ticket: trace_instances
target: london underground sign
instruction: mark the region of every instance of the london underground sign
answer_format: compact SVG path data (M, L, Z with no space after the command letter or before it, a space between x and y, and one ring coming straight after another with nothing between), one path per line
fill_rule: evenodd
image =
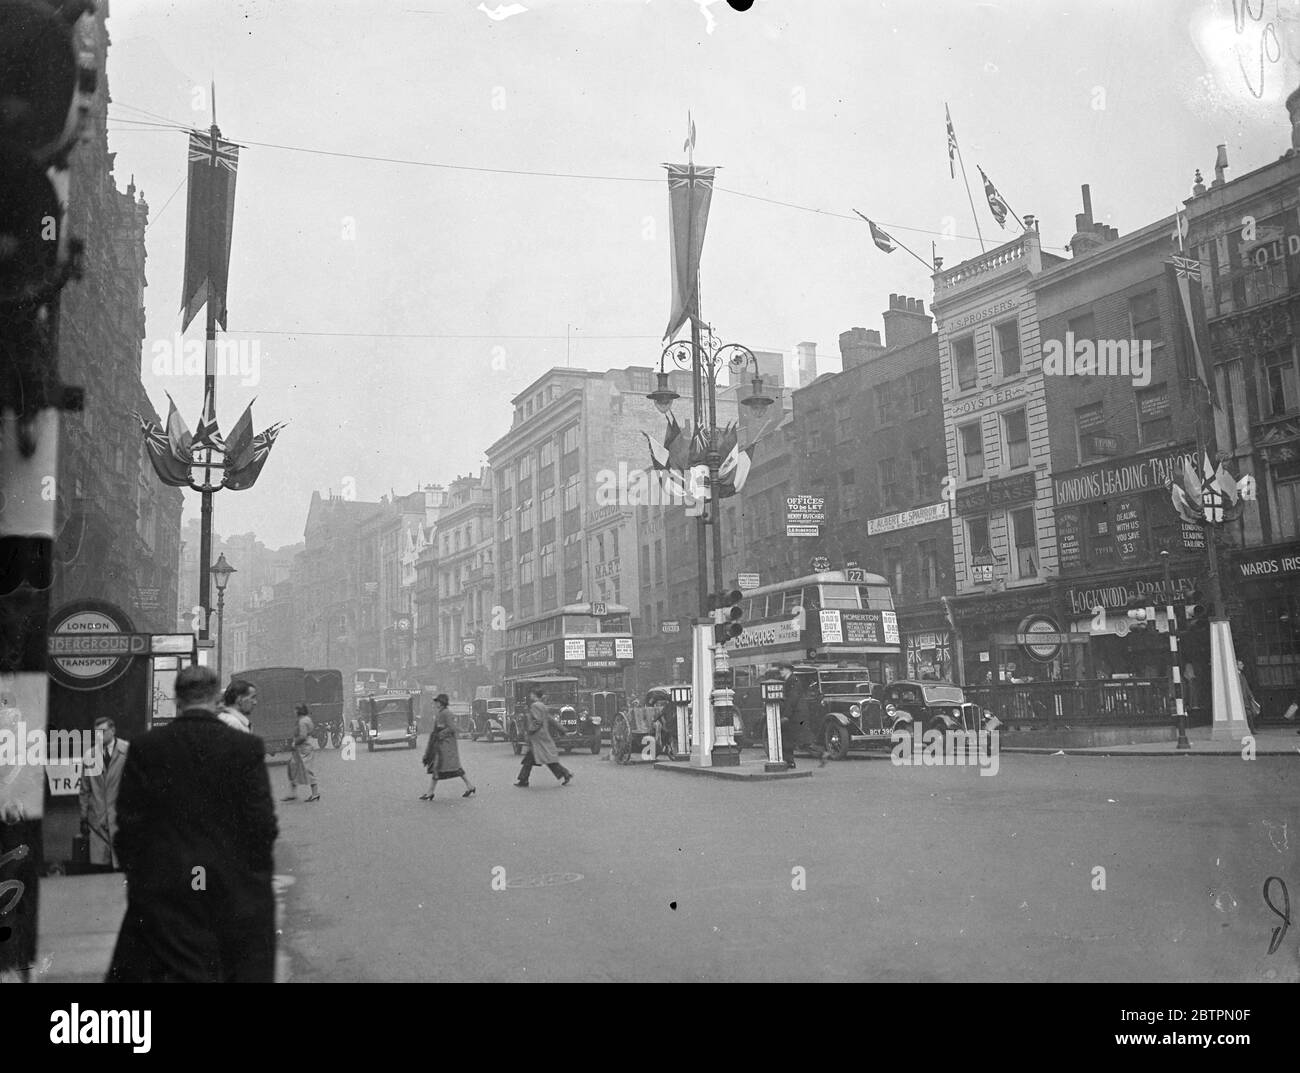
M132 658L150 654L150 635L134 633L130 621L120 609L104 601L86 600L67 605L52 616L47 645L51 677L67 688L84 691L108 686L126 672Z

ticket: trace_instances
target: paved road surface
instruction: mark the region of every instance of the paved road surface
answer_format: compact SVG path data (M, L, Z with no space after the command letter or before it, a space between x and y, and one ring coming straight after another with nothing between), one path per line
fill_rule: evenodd
M1292 929L1275 955L1265 954L1277 918L1262 902L1264 880L1278 874L1300 906L1300 765L1286 758L1112 758L1003 755L998 776L980 776L975 768L899 768L867 758L832 764L809 779L751 785L686 777L581 754L564 760L578 775L567 789L539 768L528 791L511 788L518 764L508 745L462 742L461 755L480 791L464 801L459 780L441 785L438 800L422 803L421 749L318 755L323 801L282 805L277 871L293 875L284 940L295 981L550 980L1300 980L1300 926ZM792 890L796 867L805 870L806 891ZM492 890L494 872L506 876L507 890ZM284 773L276 768L273 786L281 797Z

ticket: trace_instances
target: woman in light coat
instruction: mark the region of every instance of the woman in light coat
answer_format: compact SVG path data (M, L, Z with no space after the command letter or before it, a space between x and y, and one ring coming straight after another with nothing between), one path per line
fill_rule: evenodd
M435 720L423 758L424 766L432 778L428 793L421 795L420 800L430 800L434 798L436 785L439 780L460 777L467 787L461 797L468 798L476 793L476 788L469 779L460 762L456 722L449 710L449 698L445 693L434 698L437 709Z
M306 705L301 705L295 710L299 718L287 772L291 783L291 794L282 800L287 801L297 801L297 785L305 784L310 786L310 796L305 800L309 802L321 800L317 779L311 764L317 747L314 737L314 723L309 714L309 710Z

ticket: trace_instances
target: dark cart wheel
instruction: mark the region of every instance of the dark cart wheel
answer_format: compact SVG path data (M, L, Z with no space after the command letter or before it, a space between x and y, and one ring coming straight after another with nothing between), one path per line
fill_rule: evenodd
M826 746L830 754L831 759L842 760L847 758L850 747L851 737L847 727L838 723L834 723L826 729Z
M616 718L611 731L611 751L616 763L625 764L629 763L631 755L631 736L630 727L624 714L620 713Z

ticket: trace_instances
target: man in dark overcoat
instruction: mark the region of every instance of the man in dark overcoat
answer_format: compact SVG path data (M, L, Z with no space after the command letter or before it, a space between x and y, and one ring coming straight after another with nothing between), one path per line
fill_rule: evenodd
M275 963L275 904L272 886L273 846L278 830L261 738L232 729L218 719L219 683L212 669L195 665L179 671L175 683L177 719L136 739L127 759L118 800L118 832L115 847L127 874L128 903L108 977L109 982L273 982Z
M544 692L540 689L534 689L529 692L530 706L525 718L528 741L518 778L514 785L521 788L528 788L531 769L535 766L546 765L555 777L567 787L574 774L559 763L559 754L551 733L553 727L557 733L563 734L563 729L551 714L544 701Z

